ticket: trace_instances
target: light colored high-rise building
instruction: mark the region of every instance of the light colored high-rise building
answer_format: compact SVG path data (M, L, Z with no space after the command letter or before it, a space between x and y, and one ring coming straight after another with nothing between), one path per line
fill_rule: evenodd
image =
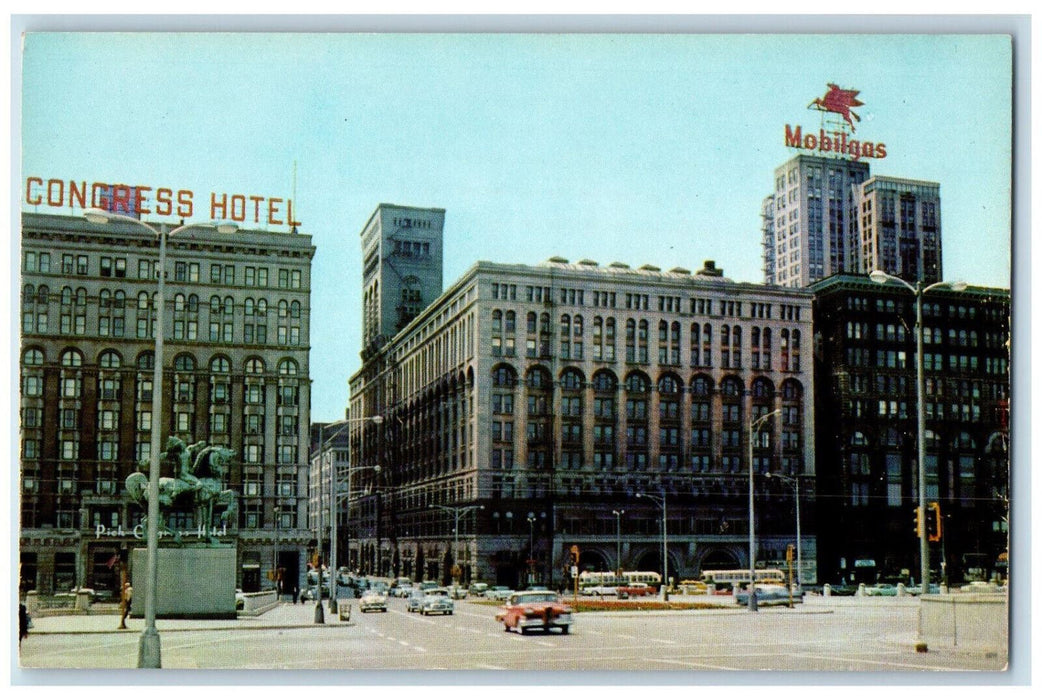
M858 204L855 187L869 178L868 162L840 158L804 155L794 157L775 170L774 191L764 202L762 209L765 283L789 287L805 287L817 280L839 273L855 273L861 270L859 259L861 249L857 218Z

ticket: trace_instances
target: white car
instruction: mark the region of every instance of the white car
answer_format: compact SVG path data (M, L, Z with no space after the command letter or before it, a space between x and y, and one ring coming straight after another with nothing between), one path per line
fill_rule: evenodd
M485 591L484 597L491 600L505 601L514 591L505 586L493 586Z
M437 613L442 614L452 615L454 611L454 603L447 590L443 588L427 590L420 604L419 612L424 616Z
M387 612L387 600L385 595L378 591L370 590L361 597L359 604L359 610L363 613L375 610L385 612Z

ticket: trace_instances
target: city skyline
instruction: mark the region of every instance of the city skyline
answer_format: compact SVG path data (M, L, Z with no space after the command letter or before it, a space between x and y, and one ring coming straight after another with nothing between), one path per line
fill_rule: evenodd
M200 204L213 192L291 199L301 232L313 236L312 333L313 421L336 420L348 403L347 378L361 366L361 257L358 234L379 202L446 209L444 280L447 287L478 260L537 264L552 256L696 269L709 258L735 281L763 282L759 205L772 190L773 170L798 152L785 146L786 124L814 133L822 126L821 113L807 108L832 82L861 91L856 137L886 145L887 156L870 161L871 174L940 182L945 277L987 286L1010 286L1011 45L1005 36L665 35L441 35L125 34L117 37L74 33L28 35L23 45L22 176L16 181L21 211L75 214L79 211L27 205L24 178L111 182L192 190ZM205 205L190 220L206 220Z

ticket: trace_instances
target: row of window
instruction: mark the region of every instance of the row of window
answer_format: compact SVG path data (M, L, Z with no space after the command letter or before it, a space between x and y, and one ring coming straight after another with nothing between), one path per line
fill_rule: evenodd
M51 253L38 251L25 251L23 261L23 270L27 273L49 274L53 272L68 276L88 276L92 275L91 256L80 254L61 254L59 267L52 270ZM237 274L241 266L242 281L245 286L269 288L269 268L261 266L211 263L209 271L209 283L228 286L236 284ZM128 269L128 258L124 257L103 255L98 257L97 275L101 277L126 278ZM173 275L174 282L200 283L201 262L175 261ZM280 289L302 289L302 270L276 267L276 287ZM137 279L154 280L157 276L157 261L153 258L142 258L137 260Z

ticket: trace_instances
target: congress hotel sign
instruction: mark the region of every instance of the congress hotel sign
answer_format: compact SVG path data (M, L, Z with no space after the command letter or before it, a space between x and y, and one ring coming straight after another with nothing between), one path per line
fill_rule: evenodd
M291 227L300 226L300 222L295 220L292 199L253 195L211 192L198 203L195 193L191 190L141 185L114 184L29 176L25 179L24 200L27 205L60 208L98 208L139 218L147 215L170 216L186 219L197 215L197 208L207 208L199 215L214 220L230 220L239 223Z

